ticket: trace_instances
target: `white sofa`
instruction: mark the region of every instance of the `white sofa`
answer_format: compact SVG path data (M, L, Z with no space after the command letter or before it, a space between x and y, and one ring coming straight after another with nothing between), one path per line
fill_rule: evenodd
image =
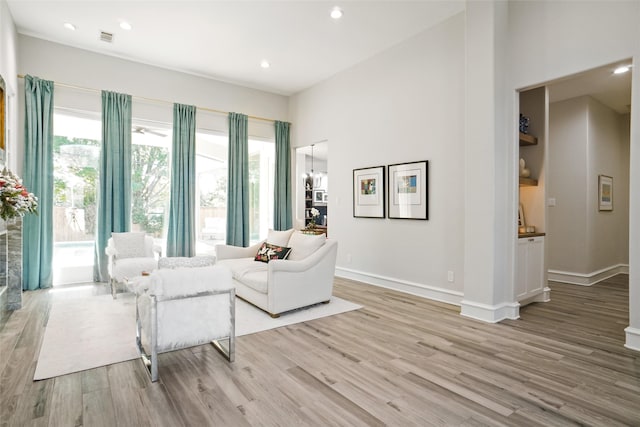
M278 317L281 313L319 303L329 303L332 293L337 251L337 241L326 239L324 235L313 236L287 230L279 232L270 231L267 242L292 248L288 259L274 259L266 263L255 260L256 253L261 246L262 242L247 248L225 245L216 245L217 265L226 266L231 270L237 296L265 311L273 317Z

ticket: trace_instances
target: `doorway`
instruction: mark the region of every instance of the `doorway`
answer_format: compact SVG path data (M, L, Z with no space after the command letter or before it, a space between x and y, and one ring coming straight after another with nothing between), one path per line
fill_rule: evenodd
M329 217L328 213L329 197L328 154L328 142L321 142L296 148L296 195L294 228L303 229L313 222L314 226L328 232Z

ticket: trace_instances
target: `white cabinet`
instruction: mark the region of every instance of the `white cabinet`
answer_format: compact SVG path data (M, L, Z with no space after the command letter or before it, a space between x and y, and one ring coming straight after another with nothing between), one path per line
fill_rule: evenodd
M534 237L522 237L518 239L517 265L516 286L515 284L516 296L516 300L520 302L530 302L534 298L544 293L546 288L544 270L544 236L536 236Z

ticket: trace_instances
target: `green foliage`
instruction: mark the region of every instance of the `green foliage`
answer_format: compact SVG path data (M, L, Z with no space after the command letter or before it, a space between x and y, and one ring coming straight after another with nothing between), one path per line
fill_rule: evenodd
M165 204L169 197L170 185L168 173L168 166L169 152L167 148L144 145L133 145L132 150L132 222L139 225L146 232L157 236L161 235L163 229Z

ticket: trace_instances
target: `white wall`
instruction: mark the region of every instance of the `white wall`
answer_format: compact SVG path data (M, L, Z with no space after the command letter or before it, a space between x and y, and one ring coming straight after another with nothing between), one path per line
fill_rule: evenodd
M640 351L640 107L640 37L640 1L583 1L561 2L532 2L509 2L510 50L507 60L502 65L509 68L509 86L514 90L530 87L582 71L591 69L626 58L632 58L634 64L632 77L630 157L629 248L629 304L630 325L626 330L626 346ZM516 131L516 124L514 120L514 135Z
M460 15L291 98L291 117L294 124L292 139L294 145L302 146L326 139L329 146L328 174L332 183L329 195L329 235L339 241L338 274L435 298L459 302L463 285L464 204L463 199L464 161L463 157L464 127L464 16ZM352 169L421 160L429 160L429 221L353 218ZM455 272L455 282L447 282L448 270Z
M582 273L588 272L587 227L587 140L588 136L587 97L580 97L550 104L549 125L549 161L548 198L556 198L556 207L548 207L548 229L545 241L547 246L549 270Z
M587 231L589 252L589 271L597 271L628 263L628 252L629 164L628 128L624 130L625 117L619 114L592 98L589 98L588 147L587 216L588 220ZM598 174L613 177L613 211L598 211Z
M556 198L556 207L549 207L549 231L547 239L549 254L549 269L556 274L556 280L565 280L589 284L579 277L594 276L594 281L600 278L594 275L601 270L617 271L617 266L628 264L629 150L629 140L628 115L621 115L590 97L584 96L551 104L550 109L549 197ZM598 178L600 174L614 177L614 211L598 211Z

